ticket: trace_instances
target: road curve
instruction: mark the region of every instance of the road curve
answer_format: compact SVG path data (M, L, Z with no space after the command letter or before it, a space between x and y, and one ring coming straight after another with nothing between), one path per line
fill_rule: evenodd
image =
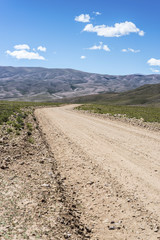
M88 223L93 230L92 239L97 240L136 239L151 240L160 239L160 133L129 125L128 123L124 123L107 119L103 119L74 111L72 105L60 107L36 109L35 114L50 146L55 156L60 171L65 180L66 185L71 187L74 192L83 212L83 221Z

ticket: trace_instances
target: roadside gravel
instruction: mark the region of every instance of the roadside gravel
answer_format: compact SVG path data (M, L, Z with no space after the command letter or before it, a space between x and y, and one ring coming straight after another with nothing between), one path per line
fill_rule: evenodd
M82 213L75 198L75 194L68 189L57 168L57 164L53 154L46 142L44 137L35 120L31 113L25 121L25 128L21 130L20 135L16 135L13 131L9 135L7 132L8 125L3 125L0 130L0 240L25 240L23 239L35 240L39 239L41 240L86 239L90 239L90 229L81 220ZM33 129L30 136L27 135L28 130L26 126L27 121L31 124Z

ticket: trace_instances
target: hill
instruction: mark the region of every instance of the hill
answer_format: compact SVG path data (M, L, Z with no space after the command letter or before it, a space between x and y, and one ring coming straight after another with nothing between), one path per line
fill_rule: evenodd
M153 84L160 83L160 75L156 74L148 75L143 75L137 74L121 76L97 74L93 73L88 73L71 69L52 69L32 67L4 67L0 66L0 100L13 100L36 101L49 101L56 100L64 98L76 97L81 96L101 93L108 92L122 92L137 88L146 84Z
M160 84L156 84L148 85L150 84L146 85L145 85L136 89L121 93L107 93L94 95L90 95L82 97L74 98L75 99L70 99L69 102L76 103L103 103L107 104L126 105L135 105L148 104L153 105L160 106Z

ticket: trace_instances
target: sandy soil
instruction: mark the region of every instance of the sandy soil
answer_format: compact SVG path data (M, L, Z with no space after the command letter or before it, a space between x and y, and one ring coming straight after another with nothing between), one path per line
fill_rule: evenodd
M37 109L35 113L43 132L44 133L57 162L58 170L65 181L66 186L70 191L75 193L75 196L83 213L81 219L82 222L87 223L92 230L92 235L91 239L96 240L136 239L151 240L160 239L160 133L141 128L117 121L102 119L73 111L73 105L56 108Z

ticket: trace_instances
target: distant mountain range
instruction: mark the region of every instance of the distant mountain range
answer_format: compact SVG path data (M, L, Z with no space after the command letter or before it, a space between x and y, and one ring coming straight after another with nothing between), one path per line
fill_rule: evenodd
M87 95L109 92L122 92L134 89L138 87L142 86L146 84L155 84L160 83L160 74L144 75L137 74L120 76L118 75L106 75L102 74L88 73L71 69L52 69L33 67L0 67L0 99L3 100L7 99L10 100L16 100L39 101L49 101L56 100L64 98L77 97Z

